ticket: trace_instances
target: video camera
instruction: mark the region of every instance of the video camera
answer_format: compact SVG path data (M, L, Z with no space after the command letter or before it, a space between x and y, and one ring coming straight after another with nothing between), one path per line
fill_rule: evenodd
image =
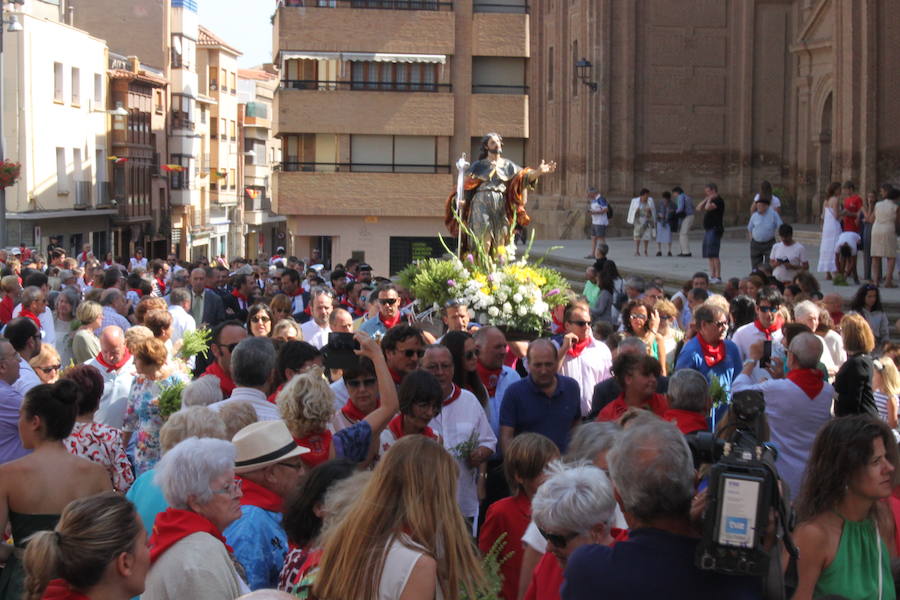
M734 431L723 441L707 431L686 436L696 464L712 463L708 476L708 500L703 525L703 537L697 547L695 562L698 568L733 575L764 576L769 573L769 559L779 549L765 550L764 541L769 524L770 511L774 506L784 532L784 543L790 553L797 552L789 536L793 525L779 487L779 477L774 465L777 454L774 449L761 442L765 404L763 393L754 389L734 393L730 409L732 422L725 427Z

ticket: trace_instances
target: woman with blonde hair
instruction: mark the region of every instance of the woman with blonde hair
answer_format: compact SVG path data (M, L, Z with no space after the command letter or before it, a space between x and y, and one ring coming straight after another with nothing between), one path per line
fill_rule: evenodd
M659 316L659 322L657 330L658 334L662 337L665 342L666 351L665 356L666 372L673 372L674 368L675 356L678 344L684 339L684 332L678 328L678 310L673 302L664 298L656 301L653 307Z
M896 429L898 425L898 394L900 394L900 375L894 362L887 356L873 361L874 370L872 386L874 391L874 400L880 416L892 429Z
M285 342L294 341L299 341L303 340L301 330L297 323L292 319L282 319L276 323L272 330L271 337Z
M370 600L407 597L457 600L463 590L470 599L486 586L484 574L456 499L457 462L440 444L422 435L402 437L385 453L360 496L326 542L319 572L313 591L316 597L329 600L348 599Z
M76 364L81 364L93 359L100 351L100 343L94 332L102 326L103 316L102 308L98 302L86 301L78 305L76 312L76 318L80 324L72 337L72 357Z
M292 298L286 294L276 294L269 303L269 309L271 318L273 323L278 322L284 319L292 318Z
M834 416L840 416L867 413L877 418L879 414L875 403L872 388L874 365L870 354L875 346L875 339L869 324L863 316L857 313L853 313L844 316L841 321L841 335L848 358L839 369L835 377L833 386L837 394L834 407Z
M144 582L150 563L147 535L133 504L121 496L111 493L105 493L72 501L65 507L54 530L38 532L31 537L24 558L26 574L26 600L53 599L105 598L112 600L124 600L141 594L144 590Z
M134 354L135 350L139 344L146 340L153 338L153 334L151 330L145 326L141 325L134 325L124 332L126 346L131 353Z
M31 358L28 362L38 376L42 383L54 383L59 380L60 372L62 367L60 355L53 345L46 343L41 343L40 350L38 354Z

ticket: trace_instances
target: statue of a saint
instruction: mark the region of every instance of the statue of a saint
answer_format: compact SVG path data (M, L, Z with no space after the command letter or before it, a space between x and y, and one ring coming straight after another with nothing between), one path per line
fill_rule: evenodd
M460 219L481 242L488 253L493 257L499 247L508 245L511 227L515 224L526 227L531 221L525 210L527 189L533 189L539 177L544 174L553 173L557 166L555 162L542 162L537 169L523 168L502 157L502 137L496 133L489 133L482 138L479 158L466 169L464 183L464 199L458 208ZM452 234L458 235L458 224L453 214L456 203L455 191L447 201L445 223ZM468 247L467 240L463 242L463 248Z

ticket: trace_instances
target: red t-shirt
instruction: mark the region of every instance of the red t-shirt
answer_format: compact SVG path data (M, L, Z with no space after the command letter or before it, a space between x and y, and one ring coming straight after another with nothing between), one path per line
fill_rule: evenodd
M615 421L627 411L628 407L625 402L623 395L621 395L602 409L596 419L598 422L607 421ZM669 408L666 395L657 393L653 395L648 403L648 407L653 413L662 418Z
M12 318L12 313L14 309L14 304L13 300L11 296L4 296L0 302L0 323L4 324L9 322Z
M482 553L487 553L501 534L506 533L505 544L500 553L501 557L513 553L499 568L504 578L500 598L507 600L516 600L518 596L519 578L524 548L521 539L531 520L530 499L521 491L517 496L504 498L490 505L479 536L478 545Z
M854 195L846 198L843 204L844 210L849 211L858 212L862 207L863 202L861 197L858 195ZM859 215L854 216L843 216L842 221L843 231L850 231L860 233L860 228L858 219Z

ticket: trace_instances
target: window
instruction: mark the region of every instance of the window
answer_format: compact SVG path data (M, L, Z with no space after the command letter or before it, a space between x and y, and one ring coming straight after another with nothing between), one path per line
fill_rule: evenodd
M216 138L218 135L218 119L212 118L210 121L210 138Z
M229 86L231 94L234 95L236 94L236 72L229 72Z
M228 176L228 182L229 188L233 190L236 189L236 169L229 169Z
M191 156L187 155L173 154L171 157L171 163L184 167L181 171L174 170L170 172L170 187L174 190L186 190L190 189L190 178Z
M362 172L405 172L434 173L436 158L436 137L430 136L351 135L351 170Z
M554 60L554 49L551 45L548 50L548 61L547 65L548 81L548 86L547 90L548 100L553 101L554 77L554 71L555 67Z
M181 94L172 94L172 126L176 129L193 129L192 114L192 97Z
M64 102L64 94L63 89L64 85L63 68L62 63L54 62L54 101L60 103Z
M206 124L207 120L207 111L205 106L201 106L200 109L200 120L201 124Z
M474 93L507 94L526 94L525 82L526 78L526 58L502 57L474 56L472 60L472 89Z
M163 114L163 91L158 89L154 91L154 109L157 114Z
M210 91L216 91L218 88L218 78L217 76L218 72L218 68L214 66L208 66L208 79L209 77L208 86Z
M57 193L61 195L68 194L70 189L69 184L67 169L65 147L56 147Z
M438 65L430 63L396 63L365 61L352 61L351 66L351 89L358 90L424 91L437 91L436 83L438 78Z
M219 132L221 139L226 139L227 135L227 120L223 118L219 119L220 123Z
M190 68L194 65L195 45L194 40L180 33L172 34L171 51L171 68Z
M572 82L572 93L573 97L577 97L579 88L579 81L576 74L573 73ZM572 45L573 51L572 56L573 56L572 60L573 70L575 65L579 59L578 52L578 42L579 41L575 40Z
M71 67L71 104L74 106L80 106L80 69L76 67Z
M93 100L95 105L95 108L99 110L102 106L103 96L103 83L101 74L95 72L94 76L94 96Z
M230 119L229 124L229 131L228 129L229 136L232 141L236 141L236 121Z
M220 69L219 72L220 74L219 79L219 83L221 87L221 92L227 92L228 76L226 69Z

